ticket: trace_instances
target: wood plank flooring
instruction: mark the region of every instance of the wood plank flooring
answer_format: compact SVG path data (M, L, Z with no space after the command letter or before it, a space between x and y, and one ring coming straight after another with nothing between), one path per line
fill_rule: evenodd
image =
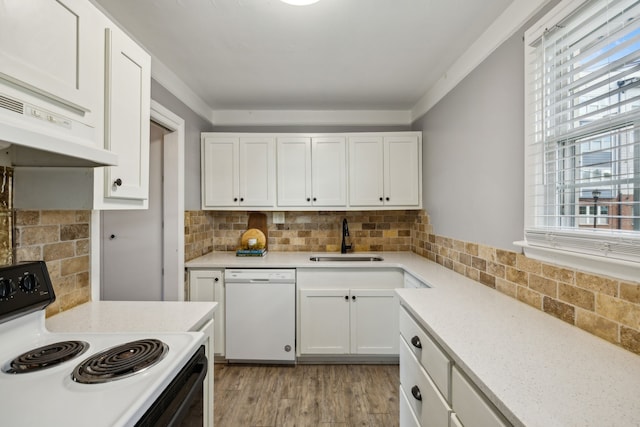
M317 426L342 426L393 427L399 424L398 401L399 365L322 365L264 366L215 364L214 423L215 427L257 427L294 426L298 427Z

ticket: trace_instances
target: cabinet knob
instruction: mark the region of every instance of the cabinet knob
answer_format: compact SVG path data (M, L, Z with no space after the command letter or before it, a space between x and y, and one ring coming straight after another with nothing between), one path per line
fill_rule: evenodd
M349 298L348 295L344 297L344 298L347 302Z
M419 401L422 401L422 398L420 390L418 386L416 385L415 385L411 388L411 392L414 398Z
M356 296L354 296L356 295L352 296L352 300L355 301L356 300Z
M120 187L122 184L122 180L119 178L117 178L113 183L114 186Z
M243 202L244 200L243 196L242 198L241 196L240 201Z
M237 202L238 200L237 196L236 198L233 199L234 202Z
M415 336L411 338L411 344L415 347L419 349L423 349L422 348L421 342L418 336Z
M115 234L111 234L109 237L110 240L114 240L116 237L116 235Z
M383 197L380 197L379 200L382 201L383 201Z
M318 200L317 199L316 197L313 197L313 200L314 202Z
M385 198L387 202L388 201L391 199L388 197Z
M217 278L216 276L214 279L214 282L218 282L219 280L218 276Z
M306 201L309 202L311 201L311 198L306 198Z

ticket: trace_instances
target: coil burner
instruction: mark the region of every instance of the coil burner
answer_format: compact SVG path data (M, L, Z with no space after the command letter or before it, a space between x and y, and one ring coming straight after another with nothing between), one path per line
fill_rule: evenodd
M108 349L91 356L75 368L71 376L74 381L86 384L99 384L129 377L137 374L154 365L164 358L169 349L167 345L158 339L143 339L122 344Z
M82 354L89 348L89 343L82 341L62 341L40 347L21 354L11 361L6 369L3 369L4 372L15 374L35 372L44 369L59 365L59 364L72 359Z

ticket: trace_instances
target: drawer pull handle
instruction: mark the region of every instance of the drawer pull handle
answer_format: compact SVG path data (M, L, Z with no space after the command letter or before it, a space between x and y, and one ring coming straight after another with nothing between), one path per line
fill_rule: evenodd
M420 390L418 386L416 385L415 385L411 388L411 392L414 398L419 401L422 401L422 398Z
M411 344L415 347L419 349L423 349L422 348L421 342L418 336L413 336L411 340Z

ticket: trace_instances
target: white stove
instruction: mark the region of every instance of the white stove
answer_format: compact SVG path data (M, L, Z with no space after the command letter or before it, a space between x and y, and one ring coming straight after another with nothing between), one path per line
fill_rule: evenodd
M150 412L174 405L173 412L180 410L181 402L176 402L167 389L173 387L173 380L194 365L206 338L199 332L169 333L52 333L46 330L44 307L55 299L44 261L0 268L0 323L0 393L2 397L1 424L13 427L43 425L68 426L123 426L146 425L137 423ZM72 377L75 369L88 358L97 363L99 381L86 383ZM88 344L88 349L68 359L56 364L58 352L68 358L68 345L50 345L67 341L79 341ZM123 371L123 378L102 370L107 362L115 366L115 371ZM206 359L203 367L198 368L199 377L206 375ZM147 353L159 350L159 354L153 356ZM14 361L19 355L24 355L20 360ZM37 368L42 360L44 368Z

